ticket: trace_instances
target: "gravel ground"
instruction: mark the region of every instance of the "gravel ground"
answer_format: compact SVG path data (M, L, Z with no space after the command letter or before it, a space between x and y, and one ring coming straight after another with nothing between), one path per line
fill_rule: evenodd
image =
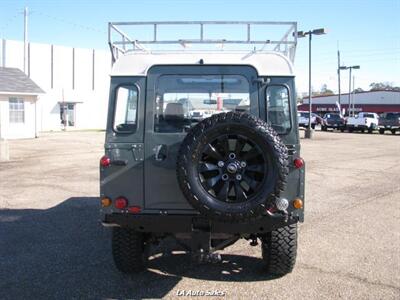
M103 151L104 133L99 132L47 133L36 140L10 141L11 162L0 163L0 299L145 298L175 297L183 291L222 292L227 298L308 299L330 299L343 298L366 299L400 299L400 167L400 136L320 132L316 132L314 140L302 140L302 155L306 161L306 221L300 227L298 260L294 272L279 279L269 277L264 273L260 247L250 247L247 242L241 241L222 252L224 261L215 265L193 265L187 256L181 254L151 258L148 271L131 277L123 276L114 267L111 255L109 230L101 227L98 221L98 160Z

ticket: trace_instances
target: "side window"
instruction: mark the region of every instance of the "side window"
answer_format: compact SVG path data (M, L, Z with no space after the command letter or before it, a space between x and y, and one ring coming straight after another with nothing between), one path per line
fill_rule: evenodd
M132 85L124 85L117 87L115 95L115 106L114 123L113 127L115 131L123 133L131 133L136 131L137 127L137 117L138 95L138 90L136 86Z
M285 134L290 130L291 126L290 116L289 97L289 92L287 86L277 85L271 85L266 88L266 100L267 118L267 122L280 134Z

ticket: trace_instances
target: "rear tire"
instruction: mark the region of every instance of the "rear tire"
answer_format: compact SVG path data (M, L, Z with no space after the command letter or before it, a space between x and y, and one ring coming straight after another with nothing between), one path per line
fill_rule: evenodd
M327 127L325 126L321 126L321 130L323 131L327 131Z
M394 129L392 129L391 132L394 136L396 134L396 130Z
M379 129L379 133L382 134L386 133L385 132L385 130L383 129Z
M112 253L115 264L118 270L126 274L130 274L142 271L145 267L145 263L147 259L144 250L144 239L143 234L132 229L119 227L114 227L112 233Z
M340 128L340 132L342 132L343 133L345 129L344 128Z
M351 128L348 129L349 133L353 133L353 129Z
M372 128L369 128L368 131L369 134L372 134L373 130Z
M266 263L267 271L269 274L278 275L282 276L289 273L293 270L296 261L297 249L297 223L291 225L279 228L267 234L265 238L262 243L262 255L263 259Z

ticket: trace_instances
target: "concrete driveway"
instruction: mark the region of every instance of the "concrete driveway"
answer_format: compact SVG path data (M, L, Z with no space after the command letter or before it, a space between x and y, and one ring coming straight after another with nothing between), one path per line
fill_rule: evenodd
M298 261L293 273L281 278L271 278L264 273L260 247L250 247L246 241L241 241L222 252L224 262L214 265L193 265L185 254L155 257L149 261L149 270L132 277L121 275L114 267L111 255L110 232L98 224L98 160L102 154L103 132L47 133L36 140L10 141L11 162L0 163L0 299L141 298L175 297L182 291L222 291L227 298L308 299L330 299L343 298L366 299L400 299L400 136L317 132L314 140L302 140L302 155L306 161L306 221L300 228Z

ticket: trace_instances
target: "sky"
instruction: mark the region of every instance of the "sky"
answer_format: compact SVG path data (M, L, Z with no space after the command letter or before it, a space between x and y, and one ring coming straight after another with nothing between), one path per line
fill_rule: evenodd
M257 0L98 0L60 0L54 1L46 0L0 0L0 38L19 40L23 40L23 8L29 7L29 41L84 48L107 49L107 23L111 21L240 21L294 21L298 23L298 29L307 31L317 28L327 28L327 35L312 36L312 89L318 91L324 83L333 91L337 93L337 50L340 49L342 65L360 65L360 69L353 72L356 86L368 91L370 82L388 82L400 87L400 0L283 0L279 1ZM308 92L308 39L298 39L295 63L297 89L300 94ZM348 92L348 71L342 71L342 92ZM230 37L235 33L231 30L219 33Z

